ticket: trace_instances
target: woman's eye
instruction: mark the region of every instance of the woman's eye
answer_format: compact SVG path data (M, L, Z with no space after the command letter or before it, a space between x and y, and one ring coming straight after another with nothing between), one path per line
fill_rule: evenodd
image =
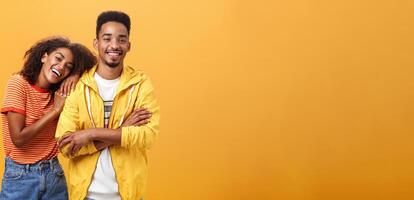
M72 70L73 66L71 65L66 65L66 67L68 70Z

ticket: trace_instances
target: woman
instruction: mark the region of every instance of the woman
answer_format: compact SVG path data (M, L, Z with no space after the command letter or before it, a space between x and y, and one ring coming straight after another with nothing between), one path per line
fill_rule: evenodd
M62 169L57 159L58 147L54 136L58 117L63 108L66 94L72 90L81 74L96 64L96 58L87 48L80 44L72 43L67 39L60 37L55 37L42 40L31 47L25 54L25 60L23 68L20 72L10 77L6 89L3 107L1 108L2 118L3 139L5 155L5 169L2 181L2 188L0 199L45 199L64 200L68 199L66 183ZM69 77L64 84L61 83Z

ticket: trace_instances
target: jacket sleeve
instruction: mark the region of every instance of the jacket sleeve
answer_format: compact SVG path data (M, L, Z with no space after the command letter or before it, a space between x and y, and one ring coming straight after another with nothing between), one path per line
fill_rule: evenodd
M60 115L55 136L56 140L58 141L64 136L72 133L76 131L80 130L79 117L79 106L78 101L82 98L78 98L85 95L80 94L81 92L79 87L82 85L78 84L74 92L69 95L66 99L65 104L63 110ZM71 158L79 156L84 155L92 154L98 151L95 146L93 142L91 142L80 149L75 155L70 157ZM66 157L68 157L68 148L67 150L68 145L67 145L60 149L61 153Z
M149 123L139 127L135 126L122 127L121 146L127 148L143 148L148 149L151 147L158 136L159 130L159 121L160 115L159 110L159 106L155 97L154 93L154 89L152 84L148 77L147 78L144 74L144 78L138 88L138 95L135 101L134 106L134 110L141 108L146 108L153 113Z

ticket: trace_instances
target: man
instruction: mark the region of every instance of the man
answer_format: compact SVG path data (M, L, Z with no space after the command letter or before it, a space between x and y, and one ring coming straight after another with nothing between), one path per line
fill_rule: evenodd
M75 90L66 100L65 106L60 116L56 134L62 153L69 158L68 186L70 199L82 200L87 199L104 200L129 199L133 200L142 199L146 187L147 171L147 159L146 150L150 148L157 136L159 129L159 108L153 93L153 87L149 79L144 73L124 64L124 59L130 48L129 36L130 28L130 19L127 14L115 11L108 11L100 14L97 19L96 36L94 40L94 47L98 52L98 64L82 76Z

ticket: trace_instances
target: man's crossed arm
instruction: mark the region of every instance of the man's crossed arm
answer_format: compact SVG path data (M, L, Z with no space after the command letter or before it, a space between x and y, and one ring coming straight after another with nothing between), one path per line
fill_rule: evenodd
M152 113L145 108L141 108L134 111L124 122L121 127L117 129L103 128L92 128L78 131L70 133L64 136L58 141L59 145L59 149L65 149L61 152L65 152L67 157L72 157L84 146L92 142L93 142L97 150L101 150L109 146L114 145L120 145L121 143L122 133L121 128L131 126L141 126L149 123Z

